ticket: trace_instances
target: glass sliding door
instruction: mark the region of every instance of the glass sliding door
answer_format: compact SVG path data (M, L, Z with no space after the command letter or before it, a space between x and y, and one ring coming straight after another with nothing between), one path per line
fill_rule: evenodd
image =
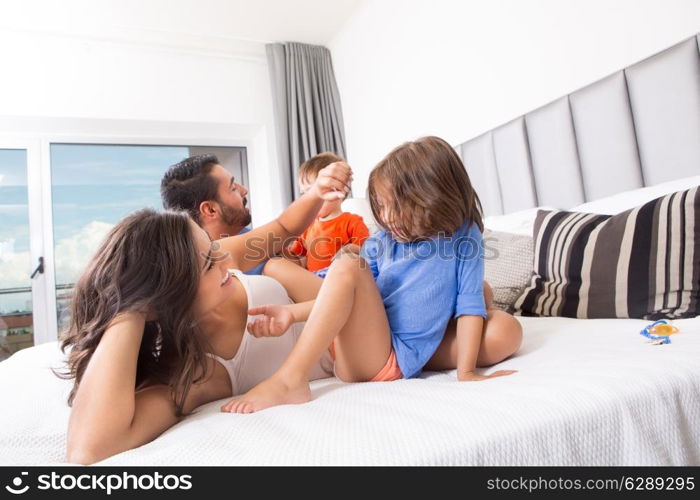
M30 249L30 229L28 184L27 179L28 165L26 149L0 149L0 222L0 288L0 361L20 350L34 345L34 326L32 292L32 261Z

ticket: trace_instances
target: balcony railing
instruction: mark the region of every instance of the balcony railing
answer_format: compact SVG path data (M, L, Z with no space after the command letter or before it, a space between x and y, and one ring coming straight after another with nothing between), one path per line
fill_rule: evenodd
M17 287L13 288L8 288L0 289L0 295L10 294L25 293L31 292L31 287ZM74 288L75 284L71 283L72 284L60 284L56 285L56 290L69 290Z

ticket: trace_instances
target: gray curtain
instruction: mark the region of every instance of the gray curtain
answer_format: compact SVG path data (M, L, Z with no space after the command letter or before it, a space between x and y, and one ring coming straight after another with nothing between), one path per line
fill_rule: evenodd
M331 151L346 159L346 151L343 122L340 98L333 70L330 51L326 47L289 42L283 43L266 44L266 49L273 94L273 105L276 125L277 147L284 192L287 204L299 196L298 181L298 166L309 158L321 152Z

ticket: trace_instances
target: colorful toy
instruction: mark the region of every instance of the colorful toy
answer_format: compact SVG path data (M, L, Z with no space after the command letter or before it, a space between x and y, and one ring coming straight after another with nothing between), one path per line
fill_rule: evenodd
M658 320L648 325L641 330L640 334L650 339L648 342L656 345L672 343L669 336L672 334L678 333L679 329L675 326L668 323L668 321L661 319L663 320Z

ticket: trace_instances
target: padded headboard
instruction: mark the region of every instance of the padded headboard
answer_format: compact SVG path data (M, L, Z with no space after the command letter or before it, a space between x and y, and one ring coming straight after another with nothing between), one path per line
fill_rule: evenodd
M700 34L464 143L456 146L481 200L485 215L496 215L544 205L563 209L620 192L693 175L700 175Z

